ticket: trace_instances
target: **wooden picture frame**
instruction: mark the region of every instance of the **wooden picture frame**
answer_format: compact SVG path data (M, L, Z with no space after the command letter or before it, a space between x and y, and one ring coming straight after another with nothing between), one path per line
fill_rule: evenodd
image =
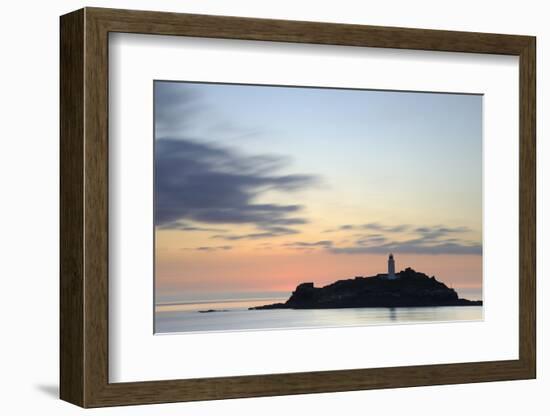
M536 378L535 280L536 251L535 106L535 37L525 36L459 32L231 17L93 8L86 8L61 16L61 74L60 109L61 159L60 328L60 395L62 399L83 407L92 407L314 393ZM514 360L297 373L122 383L110 383L108 377L108 102L108 36L111 32L288 42L509 55L518 56L520 69L520 118L519 255L519 360Z

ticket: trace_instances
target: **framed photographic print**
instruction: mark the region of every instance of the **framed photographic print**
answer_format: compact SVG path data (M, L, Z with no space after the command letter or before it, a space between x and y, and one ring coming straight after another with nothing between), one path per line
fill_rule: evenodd
M535 37L91 8L61 16L61 399L86 407L266 396L535 378L536 371L535 296Z

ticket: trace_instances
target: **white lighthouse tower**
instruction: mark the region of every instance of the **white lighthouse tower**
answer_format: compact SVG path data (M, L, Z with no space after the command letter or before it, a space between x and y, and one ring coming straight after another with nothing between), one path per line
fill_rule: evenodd
M397 276L395 274L395 263L394 258L392 253L389 254L388 263L388 274L387 276L388 280L392 280L397 279Z

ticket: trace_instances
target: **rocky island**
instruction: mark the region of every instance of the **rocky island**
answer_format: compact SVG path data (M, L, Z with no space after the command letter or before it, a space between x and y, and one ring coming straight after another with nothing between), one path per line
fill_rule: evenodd
M286 302L248 308L254 310L277 309L318 309L341 308L390 307L421 307L444 306L482 306L482 300L470 300L459 298L457 292L432 276L407 268L398 273L394 273L390 265L389 273L366 277L359 276L352 279L340 280L326 286L318 288L312 283L300 283ZM393 256L390 255L390 261L393 266Z

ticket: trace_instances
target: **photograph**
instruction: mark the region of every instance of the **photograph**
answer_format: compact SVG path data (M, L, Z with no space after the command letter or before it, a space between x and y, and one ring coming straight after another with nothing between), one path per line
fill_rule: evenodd
M154 102L154 334L350 327L354 326L483 321L483 191L483 95L448 92L375 90L352 88L282 85L257 85L171 80L154 80Z

